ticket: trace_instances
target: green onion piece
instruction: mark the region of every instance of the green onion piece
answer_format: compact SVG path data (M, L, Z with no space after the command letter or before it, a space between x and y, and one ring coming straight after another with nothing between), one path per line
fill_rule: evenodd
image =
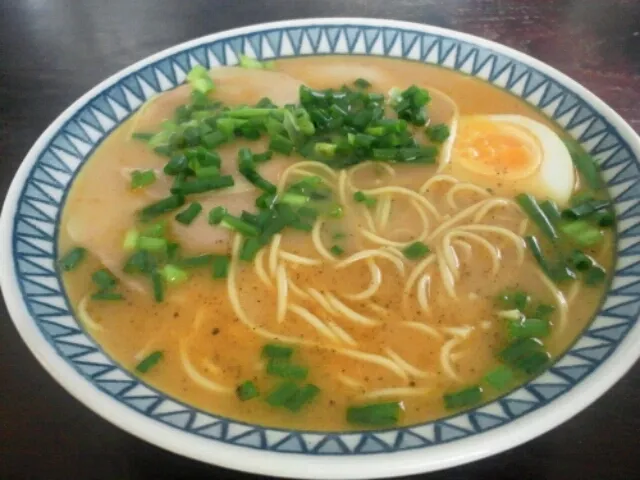
M215 131L202 137L201 138L201 143L206 147L212 149L217 147L229 141L229 136L220 131Z
M82 247L74 247L67 252L59 261L59 265L62 270L66 272L71 271L75 269L83 262L86 257L87 250Z
M254 58L248 57L247 55L241 54L239 57L239 65L244 68L251 69L274 69L274 62L272 61L262 62Z
M328 157L334 157L337 149L337 145L333 143L318 142L314 146L314 150L317 154L322 155Z
M218 279L227 278L230 264L230 260L228 256L224 255L214 255L212 262L212 274L213 278Z
M151 237L164 237L166 233L167 226L167 222L163 220L147 226L141 233L142 236Z
M185 282L189 277L188 273L175 265L167 264L162 268L161 273L164 278L168 284L172 285L176 285Z
M206 167L202 167L197 169L196 172L196 177L199 178L215 177L219 175L220 171L218 167L214 166L208 166Z
M530 301L530 296L526 292L519 290L514 291L505 291L498 295L496 299L499 305L504 309L517 309L523 312L526 308Z
M138 244L138 240L140 236L139 232L135 229L130 229L132 230L127 231L123 242L123 249L127 251L132 251L136 249Z
M300 217L309 218L307 219L315 220L318 216L319 213L318 210L312 207L300 207L297 212Z
M508 367L504 365L500 365L495 368L486 374L483 379L485 383L497 390L504 390L510 384L514 377L514 372Z
M296 380L305 380L308 374L308 369L302 366L290 363L288 360L276 359L272 359L268 362L266 370L267 374L280 377L285 379Z
M246 238L241 248L239 256L242 261L251 262L255 257L258 251L262 248L262 244L260 242L257 238L253 237L254 238Z
M152 184L156 181L156 176L154 170L150 170L142 171L136 170L131 173L131 189L137 189L142 188L148 186Z
M132 140L133 139L139 140L147 142L155 135L154 133L144 132L134 132L131 136Z
M401 409L400 403L396 402L385 402L383 403L377 403L348 407L346 414L346 418L348 423L367 426L374 426L378 427L391 426L397 424L399 420Z
M263 163L270 160L273 156L273 152L269 150L266 151L261 153L254 153L253 156L253 161L258 164Z
M586 271L584 278L584 283L590 286L594 286L602 283L606 278L606 271L603 267L599 265L594 263L594 265L590 269Z
M224 176L198 178L186 181L179 186L171 188L171 193L174 194L184 195L202 193L214 190L226 188L230 187L234 185L234 181L232 175L226 175Z
M515 308L523 312L527 307L531 299L529 295L525 292L521 291L516 291L513 295L513 299Z
M283 196L279 198L279 203L285 204L298 207L304 205L310 201L309 197L305 195L288 192L283 195Z
M536 237L532 236L524 237L526 243L534 258L542 270L550 279L554 280L556 276L553 271L551 265L547 261L543 253L539 243Z
M468 407L478 403L482 400L483 389L479 386L472 386L443 396L446 409L456 409Z
M603 233L597 228L591 225L586 220L577 220L560 226L561 231L575 244L581 247L591 247L600 243L603 237Z
M333 204L330 208L327 213L329 217L338 219L343 217L344 213L342 206L338 204Z
M338 256L342 255L344 253L344 249L338 245L334 245L330 248L330 252L335 255Z
M98 270L92 274L92 281L97 285L99 289L104 290L109 290L117 284L117 278L107 269L103 268L103 269Z
M510 344L500 352L498 354L498 358L507 364L517 368L522 369L522 362L527 362L525 360L536 353L545 353L543 350L543 346L540 340L533 338L522 338L516 340Z
M589 187L595 190L602 188L602 181L599 175L599 169L592 157L583 151L577 142L570 140L568 141L564 141L571 155L572 160L576 168L582 175Z
M277 344L267 344L263 346L261 356L271 359L275 359L286 360L290 358L294 352L294 348L290 346Z
M275 194L277 190L276 186L264 178L256 171L253 160L253 155L250 149L243 147L238 151L239 169L240 173L251 183L260 189L270 194Z
M417 259L422 258L427 255L430 251L429 247L420 241L416 241L411 244L403 249L402 251L406 258L413 260Z
M190 225L200 213L202 210L202 205L197 202L193 202L184 210L176 215L175 218L179 223L186 225Z
M596 213L609 209L611 205L609 201L591 199L593 200L588 200L563 211L562 213L563 217L572 220L588 217Z
M166 239L162 238L153 237L139 236L137 243L137 248L141 250L152 251L154 252L166 250L168 242Z
M189 84L193 90L206 94L214 90L215 85L208 72L207 69L200 65L195 65L187 75L186 79Z
M123 268L123 272L130 274L139 273L147 275L151 273L155 267L156 261L150 253L146 251L136 251L128 258Z
M429 125L426 129L426 134L430 141L436 143L442 143L448 139L450 134L450 130L448 125L444 124Z
M376 205L377 201L376 198L368 196L361 191L356 191L353 195L353 199L357 202L365 204L366 206L370 208Z
M161 351L154 351L147 356L139 362L135 368L137 372L142 373L146 373L152 368L161 360L163 359L164 353Z
M162 275L156 270L151 272L151 278L153 289L154 297L155 301L159 303L164 300L164 283Z
M236 394L238 398L242 401L246 401L250 400L259 396L259 391L256 385L252 381L248 380L240 384L236 389Z
M156 217L181 207L184 203L184 196L180 195L173 195L158 201L144 208L140 212L141 221L148 221Z
M119 301L124 299L124 297L121 293L106 291L99 291L99 292L92 294L91 297L94 300Z
M289 155L293 152L294 143L283 136L278 134L275 134L271 136L270 142L268 146L269 149L282 154Z
M550 359L550 355L546 352L541 350L533 351L526 354L520 358L515 362L514 366L519 369L530 375L541 372L547 365Z
M297 412L304 406L309 403L320 393L320 389L316 386L312 384L307 384L297 390L297 392L284 403L284 407L293 412Z
M594 263L594 260L589 256L578 250L574 250L570 255L568 259L569 263L578 271L582 272L586 271L590 269Z
M266 398L266 402L270 405L274 407L279 407L284 406L284 404L294 396L298 390L297 384L292 381L285 381L278 385Z
M222 206L218 206L209 211L208 218L208 223L211 225L216 225L220 223L227 214L226 208Z
M550 221L552 225L556 225L560 222L561 218L561 214L559 209L557 205L554 201L549 200L545 200L538 205L542 211Z
M542 232L546 236L554 242L558 239L558 235L551 221L544 213L532 195L524 193L517 196L516 200L522 209L531 219Z
M370 82L365 79L361 78L357 78L353 83L354 86L361 89L367 89L371 87L372 86Z
M536 318L544 320L548 320L551 315L555 312L555 308L553 305L543 304L539 304L534 311L533 318Z
M182 269L186 269L204 267L210 265L213 260L214 256L210 254L204 254L196 256L183 258L175 262L175 266Z
M235 231L249 237L255 237L260 234L260 230L253 225L237 217L233 216L229 214L225 214L219 225L230 230Z
M544 338L550 334L550 325L548 321L534 318L525 318L527 319L510 321L508 325L508 331L510 338Z

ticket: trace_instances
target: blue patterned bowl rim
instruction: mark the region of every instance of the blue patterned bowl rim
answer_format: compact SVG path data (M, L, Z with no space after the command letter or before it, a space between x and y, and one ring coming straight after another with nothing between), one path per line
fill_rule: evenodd
M431 26L387 20L348 18L322 18L261 24L210 35L159 52L115 74L85 94L56 119L38 139L16 173L4 203L1 220L0 281L7 306L20 335L47 371L76 398L113 424L162 448L205 462L256 473L303 478L376 478L436 470L472 461L514 447L562 423L598 398L631 367L640 354L640 328L635 325L640 311L640 138L616 113L585 88L554 69L516 50L473 36ZM524 99L562 126L598 160L619 217L617 228L617 261L611 287L598 314L577 341L548 371L499 399L469 411L423 424L380 431L339 433L289 431L246 424L200 411L164 394L132 376L104 353L73 316L54 261L60 211L75 175L103 138L151 96L181 83L190 67L197 63L209 67L235 64L240 52L263 59L322 54L355 54L402 58L437 65L486 80Z

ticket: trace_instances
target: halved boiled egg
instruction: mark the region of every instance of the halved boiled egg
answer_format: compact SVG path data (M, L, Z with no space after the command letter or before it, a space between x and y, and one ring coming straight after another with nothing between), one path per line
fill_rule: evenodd
M510 196L524 192L529 193L540 199L552 199L562 206L567 204L575 185L575 172L569 151L557 134L548 127L532 119L518 115L474 115L460 117L449 169L454 177L492 190L496 194Z

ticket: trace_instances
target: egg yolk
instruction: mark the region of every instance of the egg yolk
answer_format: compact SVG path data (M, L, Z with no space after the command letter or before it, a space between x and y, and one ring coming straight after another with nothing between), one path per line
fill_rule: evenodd
M468 118L461 120L453 152L453 158L465 169L484 176L497 177L514 180L528 177L537 171L541 163L542 158L541 149L538 140L525 129L512 123L492 121L485 118Z

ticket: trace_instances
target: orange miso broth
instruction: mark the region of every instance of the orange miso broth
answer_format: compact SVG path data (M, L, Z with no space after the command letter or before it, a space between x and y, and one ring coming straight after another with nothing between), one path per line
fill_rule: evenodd
M523 101L483 82L443 69L405 61L359 57L309 57L262 64L243 59L243 66L191 71L187 84L153 98L108 136L74 181L63 215L59 243L66 290L81 323L109 355L144 381L185 403L212 413L260 425L300 429L340 431L413 424L434 419L492 400L541 372L572 343L596 312L605 290L613 261L612 207L591 160L576 146L563 140L561 131Z

